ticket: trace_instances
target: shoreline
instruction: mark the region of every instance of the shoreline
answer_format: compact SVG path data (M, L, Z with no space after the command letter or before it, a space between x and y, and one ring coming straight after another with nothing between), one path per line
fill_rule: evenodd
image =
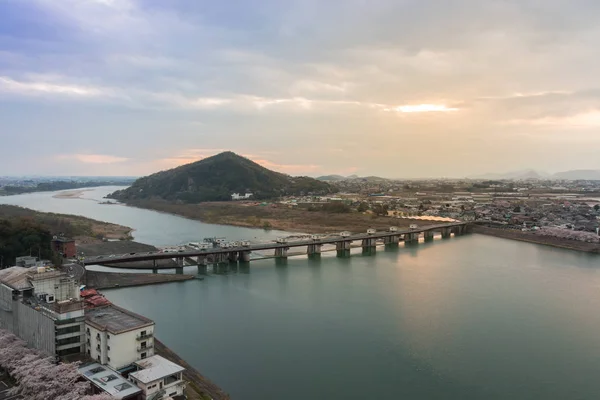
M60 192L52 196L53 198L62 199L80 199L82 198L84 193L90 191L94 190L92 189L79 189L75 190L69 190Z
M520 231L499 229L475 225L472 225L471 232L490 236L519 241L535 244L548 246L592 254L600 254L600 244L589 243L580 241L568 240L546 236L537 235Z
M370 228L381 230L387 230L391 225L399 228L406 227L413 223L422 225L437 222L433 220L404 218L396 218L388 216L378 216L356 212L344 213L333 213L291 208L279 205L270 205L262 206L255 203L231 202L210 202L195 204L178 204L162 201L135 201L137 202L121 203L129 207L145 209L177 216L205 223L268 230L278 230L292 233L305 234L329 234L342 231L363 232Z

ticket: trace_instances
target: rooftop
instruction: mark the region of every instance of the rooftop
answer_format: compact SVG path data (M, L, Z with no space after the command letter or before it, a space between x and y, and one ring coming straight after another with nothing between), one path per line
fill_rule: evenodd
M141 393L141 389L121 376L115 371L107 367L96 363L94 363L78 369L79 373L96 386L108 393L115 398L120 399L136 394Z
M181 372L186 369L158 355L155 355L136 362L135 363L141 370L131 373L130 376L145 384Z
M153 325L153 321L140 315L134 313L114 305L108 305L104 307L98 307L86 310L85 314L86 322L100 330L105 330L114 334L117 334L135 329Z
M28 289L32 287L28 280L27 274L36 269L34 268L28 268L15 266L1 270L0 271L0 283L4 284L14 289L19 290Z

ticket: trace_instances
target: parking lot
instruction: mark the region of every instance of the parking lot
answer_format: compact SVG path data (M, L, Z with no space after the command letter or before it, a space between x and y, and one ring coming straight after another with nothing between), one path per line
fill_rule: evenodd
M10 388L13 386L6 375L2 372L0 372L0 400L24 400L24 397L20 395L10 395L9 392Z

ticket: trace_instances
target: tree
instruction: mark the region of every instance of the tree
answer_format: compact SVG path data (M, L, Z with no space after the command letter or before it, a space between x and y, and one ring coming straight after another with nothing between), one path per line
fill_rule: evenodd
M357 211L360 212L366 212L369 208L368 204L365 202L361 202L357 208Z
M108 395L87 396L89 385L80 375L77 369L79 363L64 363L54 364L51 358L45 356L38 351L27 347L25 342L6 330L0 330L0 368L5 369L19 384L10 390L12 396L19 394L30 400L45 400L49 399L64 400L109 400L114 398Z
M518 213L522 212L521 211L521 207L518 205L514 207L513 212Z

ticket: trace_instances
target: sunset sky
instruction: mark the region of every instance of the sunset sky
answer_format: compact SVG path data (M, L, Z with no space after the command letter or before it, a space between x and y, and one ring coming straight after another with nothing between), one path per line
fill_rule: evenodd
M600 2L596 0L437 0L251 0L241 1L164 0L0 0L0 175L145 175L231 149L269 168L295 175L353 174L392 177L456 177L529 168L550 172L572 169L600 169Z

